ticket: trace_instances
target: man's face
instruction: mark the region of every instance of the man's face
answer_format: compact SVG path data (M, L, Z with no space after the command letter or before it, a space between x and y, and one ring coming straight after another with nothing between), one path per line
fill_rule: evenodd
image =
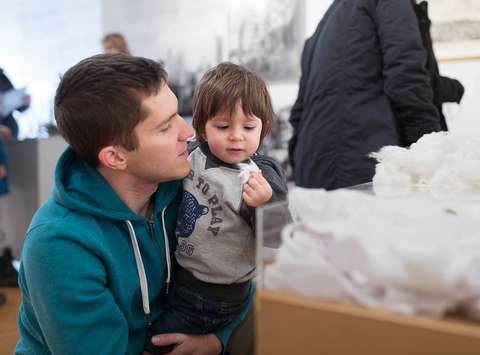
M160 88L158 93L143 100L142 104L148 113L148 117L134 128L139 144L135 150L127 152L127 169L139 182L156 184L177 179L184 178L190 172L190 166L188 162L187 139L193 135L193 128L187 124L177 111L178 107L178 100L166 84Z

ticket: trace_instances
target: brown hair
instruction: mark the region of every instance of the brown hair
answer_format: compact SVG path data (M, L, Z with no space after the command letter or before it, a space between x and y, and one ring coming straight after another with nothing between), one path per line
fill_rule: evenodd
M123 35L119 33L111 33L106 35L105 35L102 40L102 44L105 44L105 42L110 42L119 52L120 53L126 54L130 54L130 52L126 41Z
M133 131L135 126L146 118L148 113L142 106L142 99L158 93L167 78L167 74L160 64L149 59L121 54L100 54L83 60L68 70L62 78L55 95L55 117L59 131L65 139L79 156L96 166L98 162L98 153L104 147L110 145L120 145L129 150L134 150L138 144L137 138Z
M259 76L248 69L239 65L227 62L220 64L206 72L202 78L195 92L193 102L193 120L192 124L196 132L197 140L204 141L202 136L205 132L205 126L207 121L223 110L228 110L232 115L236 107L237 103L241 103L243 111L247 115L254 115L261 119L262 123L261 141L270 130L273 119L273 110L270 97L264 80Z

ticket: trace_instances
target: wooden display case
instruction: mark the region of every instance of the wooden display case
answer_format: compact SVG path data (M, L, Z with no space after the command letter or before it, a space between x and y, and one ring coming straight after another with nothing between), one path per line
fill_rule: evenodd
M473 355L480 354L480 324L453 319L436 319L418 316L405 316L384 311L370 310L357 306L324 301L295 294L295 295L266 290L258 290L256 301L256 355L408 355Z

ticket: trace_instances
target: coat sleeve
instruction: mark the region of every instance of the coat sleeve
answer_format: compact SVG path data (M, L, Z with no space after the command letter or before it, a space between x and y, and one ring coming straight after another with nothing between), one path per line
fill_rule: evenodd
M20 285L22 289L24 313L20 313L20 330L29 329L32 321L27 310L34 313L35 320L41 330L41 334L51 354L94 354L98 353L111 354L123 354L127 352L129 329L126 319L116 303L113 295L108 288L108 276L100 258L91 251L71 238L58 234L55 230L55 226L46 225L38 227L27 234L23 252L20 273Z
M434 92L435 103L440 105L446 102L453 102L460 103L464 93L464 88L462 84L457 80L449 77L439 76L437 80L435 85Z
M415 13L410 0L377 0L375 7L375 19L377 23L379 39L383 58L384 89L391 102L395 116L401 129L407 145L414 143L424 134L440 130L440 120L438 112L433 103L433 92L430 81L429 74L426 69L426 53L423 47Z
M290 115L289 121L293 129L293 133L288 145L288 149L289 161L293 169L294 167L294 154L296 146L298 134L299 127L304 107L304 99L306 83L308 77L310 57L311 55L311 39L308 39L305 43L304 48L302 52L301 63L301 76L300 80L298 93L297 98L292 108Z

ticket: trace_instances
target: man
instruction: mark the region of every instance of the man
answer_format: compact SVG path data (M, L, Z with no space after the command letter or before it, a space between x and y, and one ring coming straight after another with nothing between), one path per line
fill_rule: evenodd
M194 133L177 112L177 100L166 83L166 74L159 64L151 60L121 54L113 55L106 54L85 59L67 71L61 81L55 97L55 116L59 130L70 146L63 154L57 164L53 197L35 214L25 239L19 280L22 291L22 303L19 317L21 338L16 349L16 354L114 354L138 354L142 352L148 325L159 316L163 298L167 296L172 273L171 252L174 247L174 230L178 204L181 197L181 181L189 172L186 140ZM156 338L154 345L177 344L171 354L218 354L226 344L230 333L245 314L246 309L232 327L207 335L163 334Z
M335 0L330 7L311 38L306 41L302 56L302 74L298 97L291 113L290 121L295 131L289 145L289 154L293 169L295 183L300 186L333 189L369 182L374 175L375 161L368 155L386 145L407 146L415 142L424 134L440 130L440 119L434 104L429 75L425 67L426 56L411 0Z

